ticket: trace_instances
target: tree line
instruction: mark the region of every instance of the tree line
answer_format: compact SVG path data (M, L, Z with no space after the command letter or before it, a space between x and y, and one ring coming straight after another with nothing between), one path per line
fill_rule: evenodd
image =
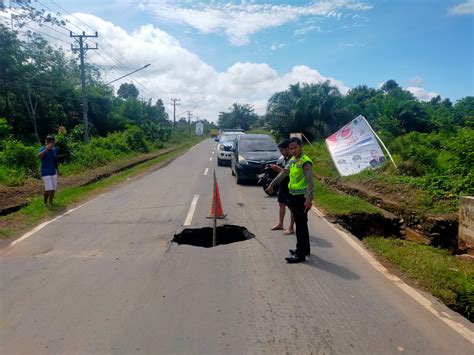
M0 24L0 83L1 87L0 116L5 118L14 137L26 142L41 142L47 134L57 132L59 127L71 130L82 124L79 66L73 58L68 57L62 49L51 46L43 37L31 31L25 40L20 39L17 33ZM155 101L138 99L139 92L133 84L123 83L115 95L112 87L105 85L100 71L96 66L86 64L87 94L92 135L105 136L109 133L125 130L128 125L139 126L156 138L164 139L169 133L171 126L161 98Z
M474 96L467 96L453 103L450 99L437 96L426 102L418 100L412 93L404 89L394 80L388 80L378 89L362 85L352 88L346 95L342 95L338 88L329 82L310 84L296 83L285 90L272 95L268 101L266 113L258 117L251 106L235 104L226 112L220 114L218 124L222 128L266 127L279 139L289 136L291 132L302 132L309 140L322 141L358 115L363 115L378 133L393 155L399 167L395 174L402 181L430 190L435 197L452 198L460 194L474 195Z

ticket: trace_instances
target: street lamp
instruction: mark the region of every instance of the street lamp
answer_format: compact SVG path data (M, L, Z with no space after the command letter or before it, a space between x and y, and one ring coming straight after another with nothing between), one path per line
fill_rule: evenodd
M125 77L135 73L146 68L150 66L152 64L146 64L146 65L125 75L122 76L107 83L104 85L108 85Z

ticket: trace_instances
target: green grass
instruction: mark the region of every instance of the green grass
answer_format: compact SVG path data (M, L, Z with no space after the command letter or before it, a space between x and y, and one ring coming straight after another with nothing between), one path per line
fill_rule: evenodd
M0 166L0 184L2 184L6 186L20 186L24 184L27 180L28 178L24 172L20 170L4 167L6 166Z
M339 176L339 174L336 169L329 153L324 142L321 141L317 142L313 142L311 147L309 144L305 145L304 150L307 155L312 159L314 164L313 169L316 175L324 177L335 178Z
M363 240L366 245L371 249L405 273L451 308L459 312L472 321L474 320L474 263L460 260L445 250L404 240L375 237L368 237Z
M8 226L0 228L0 239L6 239L25 229L33 226L45 219L53 217L58 214L64 212L69 206L91 197L108 187L121 182L159 163L180 155L190 147L198 142L198 139L187 139L186 143L183 143L181 147L175 150L116 174L109 177L85 186L64 188L57 193L55 197L55 205L49 208L44 206L42 197L34 198L31 203L20 210L3 218L8 225L8 220L18 220L19 222L11 224L15 227Z
M334 216L339 215L345 215L355 213L379 214L380 211L367 202L359 198L352 196L338 193L334 191L325 184L315 179L314 184L314 200L315 204L323 209L329 214Z

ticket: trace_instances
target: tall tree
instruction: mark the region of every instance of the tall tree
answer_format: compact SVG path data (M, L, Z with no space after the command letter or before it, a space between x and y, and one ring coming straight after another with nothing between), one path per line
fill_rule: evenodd
M254 108L248 104L241 104L235 103L230 107L228 112L220 112L218 119L218 127L225 129L231 129L236 128L240 129L247 130L258 120L258 115L254 112Z
M301 84L290 85L288 90L274 94L270 99L268 105L266 119L269 123L270 127L277 132L280 137L288 137L291 132L303 132L309 139L318 138L324 138L341 125L349 121L351 116L349 112L343 109L343 104L342 95L336 87L328 82L314 84Z
M133 98L138 98L139 94L138 90L133 83L125 83L121 84L117 92L118 96L124 99Z

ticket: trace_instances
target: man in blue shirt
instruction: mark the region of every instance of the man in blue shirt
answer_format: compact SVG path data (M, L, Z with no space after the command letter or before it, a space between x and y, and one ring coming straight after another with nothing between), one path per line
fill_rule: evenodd
M57 157L57 150L54 146L55 142L55 137L52 135L48 135L46 138L46 145L41 147L39 151L38 156L41 160L41 174L44 184L45 191L44 192L44 201L45 205L49 204L53 204L54 195L57 189L57 176L58 172Z

